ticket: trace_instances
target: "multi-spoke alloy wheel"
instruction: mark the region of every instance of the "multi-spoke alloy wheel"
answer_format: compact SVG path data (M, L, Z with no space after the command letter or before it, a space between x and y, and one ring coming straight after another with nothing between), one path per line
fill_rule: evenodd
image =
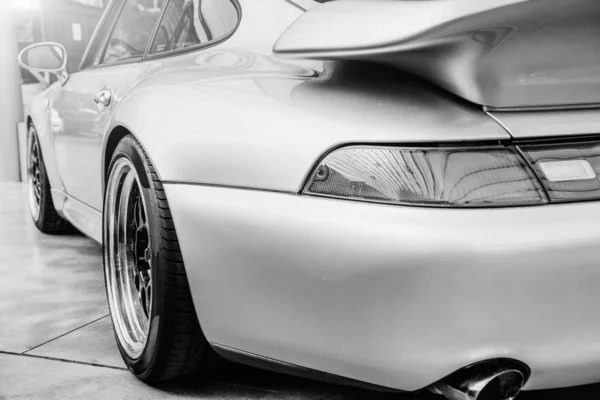
M42 232L50 234L62 233L66 231L70 228L70 224L60 216L55 208L53 203L50 184L47 171L45 165L39 138L33 125L30 125L28 134L27 157L27 180L28 200L33 221L37 228Z
M152 307L152 275L151 246L149 235L149 228L145 202L138 175L132 163L126 157L120 157L113 167L107 192L109 209L108 228L109 240L106 246L108 264L106 272L108 297L116 331L126 353L132 358L138 358L146 346L150 323Z
M41 160L39 144L37 137L34 131L31 131L29 138L28 167L28 197L31 213L34 221L38 221L40 214L40 208L42 192L42 181L40 169Z
M104 200L103 224L104 264L107 295L118 347L127 368L141 380L152 383L173 379L212 367L216 358L204 336L197 318L179 244L166 194L151 162L137 140L128 134L118 143L110 161Z

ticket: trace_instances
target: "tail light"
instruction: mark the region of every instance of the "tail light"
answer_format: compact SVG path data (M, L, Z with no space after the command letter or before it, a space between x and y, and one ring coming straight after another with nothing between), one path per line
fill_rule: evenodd
M319 164L305 189L307 194L389 203L457 207L470 207L542 204L546 202L543 190L532 171L518 153L508 148L459 149L441 148L421 149L399 148L351 147L334 151Z
M600 143L590 143L550 144L522 146L521 150L534 169L546 191L551 202L561 202L600 199L600 181L597 177L600 172Z
M428 148L359 146L341 148L330 153L315 168L303 190L304 194L372 202L442 207L486 207L536 205L557 202L600 199L600 181L596 175L600 173L600 144L573 143L552 145L500 146L461 148L438 147Z

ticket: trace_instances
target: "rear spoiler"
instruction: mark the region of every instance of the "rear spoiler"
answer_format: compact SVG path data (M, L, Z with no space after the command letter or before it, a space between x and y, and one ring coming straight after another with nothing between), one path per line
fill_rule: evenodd
M600 6L596 0L339 0L318 5L306 12L287 29L274 46L273 52L284 57L329 60L367 60L387 63L422 77L472 102L494 108L514 108L564 105L600 104Z

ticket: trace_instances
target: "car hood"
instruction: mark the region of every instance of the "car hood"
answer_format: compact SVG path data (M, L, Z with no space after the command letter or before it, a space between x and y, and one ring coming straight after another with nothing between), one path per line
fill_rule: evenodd
M280 38L273 51L283 56L298 58L371 60L390 64L426 79L472 102L493 108L508 109L531 108L549 108L600 104L600 9L597 0L492 0L486 1L464 0L427 0L413 1L391 0L343 0L323 4L313 8L300 17Z

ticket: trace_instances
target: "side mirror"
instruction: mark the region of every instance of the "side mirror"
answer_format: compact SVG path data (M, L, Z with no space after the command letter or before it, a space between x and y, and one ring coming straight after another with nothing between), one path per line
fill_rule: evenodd
M18 56L18 62L20 66L33 72L51 73L55 74L61 83L64 84L68 78L68 74L66 70L67 60L67 53L65 48L60 44L52 42L42 42L33 44L28 46L21 51Z

